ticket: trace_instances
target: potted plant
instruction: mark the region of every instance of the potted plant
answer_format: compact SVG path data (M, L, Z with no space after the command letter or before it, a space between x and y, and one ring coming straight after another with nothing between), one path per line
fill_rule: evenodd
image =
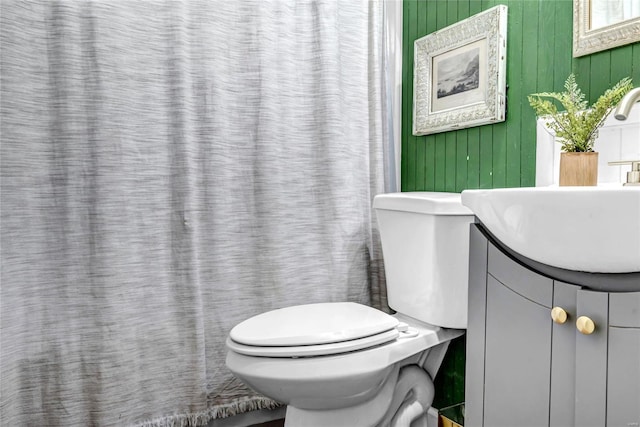
M598 153L593 151L593 145L598 135L598 131L611 111L633 86L631 78L624 78L611 88L605 91L589 109L585 96L576 83L575 76L571 73L564 84L565 91L560 93L550 93L546 92L533 94L528 97L529 102L535 111L537 116L546 119L547 124L555 133L562 144L562 150L560 162L560 180L559 185L597 185L597 175ZM560 112L552 101L543 98L549 98L557 101L564 107L565 111Z

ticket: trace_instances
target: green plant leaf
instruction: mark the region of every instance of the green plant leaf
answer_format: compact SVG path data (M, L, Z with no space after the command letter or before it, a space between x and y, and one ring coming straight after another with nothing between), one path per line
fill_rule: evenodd
M598 131L613 108L633 87L631 78L624 78L598 98L591 108L587 110L588 104L583 93L576 82L574 74L570 74L564 84L565 92L542 92L529 95L527 99L538 117L546 117L548 125L555 132L557 137L562 142L562 150L568 152L586 152L593 151L593 145L598 135ZM559 102L566 111L558 111L557 107L550 99Z

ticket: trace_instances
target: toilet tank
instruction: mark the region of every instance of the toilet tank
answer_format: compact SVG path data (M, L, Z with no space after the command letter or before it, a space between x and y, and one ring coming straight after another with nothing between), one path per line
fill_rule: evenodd
M376 195L373 203L380 231L387 285L388 306L400 313L433 325L449 328L467 328L468 265L469 259L469 226L474 220L473 212L461 204L460 193L420 192L405 192Z

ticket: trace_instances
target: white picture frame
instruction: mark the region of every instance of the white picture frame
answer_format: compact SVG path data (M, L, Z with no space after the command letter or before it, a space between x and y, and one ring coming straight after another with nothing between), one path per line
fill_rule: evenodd
M414 47L413 135L424 135L466 128L505 121L506 93L506 53L507 31L507 6L499 5L416 40Z
M573 57L579 57L640 41L640 15L618 22L593 28L591 26L594 17L592 16L593 10L592 0L574 0L573 7Z

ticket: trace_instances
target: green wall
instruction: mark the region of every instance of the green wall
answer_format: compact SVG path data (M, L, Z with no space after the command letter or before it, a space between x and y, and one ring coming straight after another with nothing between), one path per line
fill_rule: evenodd
M535 186L535 145L536 131L535 116L527 101L527 94L545 91L561 91L567 76L574 71L580 86L591 102L623 77L631 76L636 86L640 86L640 42L580 58L572 59L572 0L404 0L403 5L403 54L402 147L401 174L403 191L442 191L459 192L465 189ZM499 4L508 5L507 64L507 113L506 122L431 135L416 137L411 134L413 87L413 42L418 38ZM440 408L464 401L464 366L465 342L463 338L453 342L437 377L435 407Z
M444 191L459 192L465 189L535 186L535 116L525 97L531 93L546 91L561 91L567 76L574 71L580 86L592 103L608 88L625 76L631 76L636 86L640 86L640 42L580 58L572 59L572 0L404 0L403 5L403 49L402 152L401 175L403 191ZM419 137L411 135L413 87L413 42L418 38L499 4L508 5L507 64L507 120L501 123Z

